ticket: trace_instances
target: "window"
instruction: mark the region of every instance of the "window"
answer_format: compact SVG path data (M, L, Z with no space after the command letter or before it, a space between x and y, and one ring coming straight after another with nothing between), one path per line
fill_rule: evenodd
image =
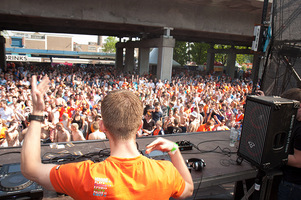
M11 42L12 40L11 47L23 47L22 41L22 37L11 37Z

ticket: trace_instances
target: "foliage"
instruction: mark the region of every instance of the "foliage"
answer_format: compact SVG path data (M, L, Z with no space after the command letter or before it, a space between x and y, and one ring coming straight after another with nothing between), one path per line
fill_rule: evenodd
M110 36L105 39L105 40L103 52L110 53L114 53L116 52L116 48L115 45L118 41L116 37L115 37Z
M182 66L186 64L187 61L189 61L189 55L187 53L187 42L177 41L176 41L173 55L173 59L182 65Z
M176 41L176 42L174 50L174 60L175 60L182 65L184 65L189 62L194 62L198 65L203 65L207 60L207 54L209 47L210 49L210 44L205 43L187 42L180 41ZM249 54L237 54L236 58L237 64L238 62L241 66L243 63L248 63L252 62L253 58L253 55ZM228 57L227 54L220 53L216 53L215 56L215 61L221 63L225 66L226 66ZM228 45L215 44L214 47L216 49L230 49L231 47L232 46ZM240 46L236 46L233 48L240 49L246 49L247 47ZM246 71L246 66L245 66L241 68Z
M226 66L227 60L227 56L228 58L227 54L217 53L215 55L215 61L222 63L225 67ZM228 45L224 45L216 44L214 46L215 49L228 49L232 47Z
M198 65L202 65L206 62L207 58L207 51L210 46L209 44L203 43L193 43L178 41L177 40L175 45L174 52L174 56L173 54L174 60L175 60L182 65L188 64L186 63L189 62L194 62Z
M191 51L190 49L191 57L192 61L196 63L198 65L203 65L207 60L207 51L210 47L210 45L205 43L193 43L189 46L191 46Z
M244 71L248 70L247 69L246 65L242 65L242 68L240 68Z
M244 63L252 63L253 59L253 55L251 54L237 54L236 59L237 62L241 65ZM237 49L246 49L246 47L244 47L236 46Z

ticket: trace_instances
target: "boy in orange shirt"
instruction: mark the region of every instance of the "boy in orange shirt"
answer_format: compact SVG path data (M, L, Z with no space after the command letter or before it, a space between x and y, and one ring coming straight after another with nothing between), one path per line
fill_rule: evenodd
M197 128L197 132L203 132L212 131L214 127L214 122L211 120L210 120L204 124L200 125L198 129Z
M162 127L162 121L157 121L155 125L157 125L154 127L156 127L153 132L152 135L155 136L160 135L164 135L164 131Z
M45 76L37 87L36 76L32 76L32 91L33 111L32 115L36 116L31 122L25 139L23 144L21 158L21 170L24 176L29 179L36 182L49 190L54 190L58 192L67 194L75 199L111 199L169 199L170 197L183 199L192 195L194 186L191 175L176 144L168 140L162 138L158 138L146 147L146 153L156 150L167 152L171 156L171 161L149 159L141 155L136 146L136 132L141 129L142 125L143 104L135 94L126 90L119 90L110 92L104 99L101 106L102 114L102 119L99 124L101 128L106 135L110 142L111 156L104 161L97 163L90 161L85 161L77 163L71 163L57 166L52 164L42 164L40 156L40 129L41 123L37 116L43 116L44 102L43 97L49 86L49 78Z

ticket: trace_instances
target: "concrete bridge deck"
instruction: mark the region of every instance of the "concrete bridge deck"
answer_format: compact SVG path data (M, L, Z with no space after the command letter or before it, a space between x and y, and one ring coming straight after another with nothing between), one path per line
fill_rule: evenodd
M57 0L40 1L30 0L1 0L0 17L0 30L15 30L47 32L70 33L116 36L119 37L140 37L157 38L164 34L163 27L170 27L174 29L170 33L176 40L209 42L251 46L253 33L253 26L261 22L261 16L263 5L263 0L175 0L142 1L132 0L122 1L124 0L104 0L100 1L96 0L77 1L67 0L63 1Z

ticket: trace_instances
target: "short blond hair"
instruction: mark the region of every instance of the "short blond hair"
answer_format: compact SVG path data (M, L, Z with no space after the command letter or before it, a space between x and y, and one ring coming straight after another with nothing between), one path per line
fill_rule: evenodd
M130 91L126 90L116 90L110 92L104 99L102 102L101 109L103 123L105 127L112 135L116 139L126 140L135 137L139 127L141 123L143 112L143 104L137 95Z
M76 123L72 123L71 126L72 127L76 128L78 130L79 129L79 125Z

